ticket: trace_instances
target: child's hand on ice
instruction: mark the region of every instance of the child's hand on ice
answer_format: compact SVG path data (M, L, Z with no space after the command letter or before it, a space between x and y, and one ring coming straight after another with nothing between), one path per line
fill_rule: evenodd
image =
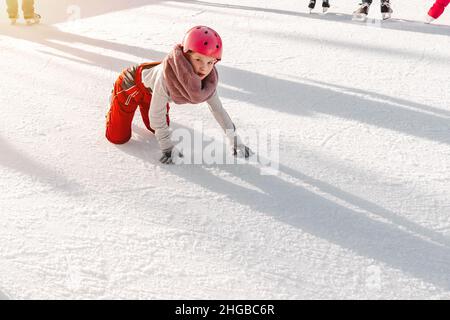
M233 147L233 155L239 158L248 158L255 153L248 147L242 144L238 144L234 146Z
M236 133L234 129L233 131L228 131L226 132L226 136L230 145L232 149L233 155L239 158L248 158L254 154L252 150L250 148L243 144L240 138Z
M250 148L243 144L241 140L238 135L234 134L235 135L230 135L228 136L229 142L232 148L233 155L239 158L248 158L254 154Z
M173 148L163 151L163 154L159 161L164 164L175 164L179 158L183 158L183 154L177 149L174 146Z

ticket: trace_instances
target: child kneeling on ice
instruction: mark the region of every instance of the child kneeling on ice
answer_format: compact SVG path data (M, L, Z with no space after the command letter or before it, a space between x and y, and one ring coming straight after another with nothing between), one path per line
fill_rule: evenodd
M174 102L178 104L198 104L206 101L214 117L226 134L235 156L248 158L252 153L250 149L243 144L236 133L236 129L227 112L223 107L216 90L218 83L218 74L215 64L222 59L222 42L220 36L211 28L204 26L196 26L188 31L185 35L182 43L175 46L162 62L145 63L140 65L131 67L123 71L115 83L111 99L111 104L106 123L106 139L115 144L122 144L128 142L132 133L131 127L134 114L138 106L144 123L148 130L155 134L162 152L161 163L169 164L174 163L174 159L183 156L173 145L169 128L169 102Z
M450 2L450 0L436 0L436 1L432 7L430 9L426 18L426 23L429 23L436 19L440 17Z

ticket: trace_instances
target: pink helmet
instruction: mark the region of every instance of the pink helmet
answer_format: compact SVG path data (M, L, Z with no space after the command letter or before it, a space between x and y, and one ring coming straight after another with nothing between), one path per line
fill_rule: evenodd
M218 33L211 28L204 26L197 26L190 29L185 35L182 43L183 49L185 53L190 50L204 55L213 57L217 59L217 60L221 60L222 54L222 41Z

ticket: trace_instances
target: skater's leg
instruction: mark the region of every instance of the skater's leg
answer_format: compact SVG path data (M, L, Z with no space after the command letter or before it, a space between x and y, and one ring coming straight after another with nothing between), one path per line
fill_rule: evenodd
M144 102L139 104L140 108L140 111L142 119L147 129L153 133L155 133L154 129L152 128L150 122L149 117L150 103ZM167 125L170 125L170 120L169 113L170 107L168 103L166 107L167 108L166 119Z
M17 19L18 15L18 0L6 0L7 8L8 15L10 19Z
M128 92L123 90L122 85L122 75L116 82L112 93L110 110L107 115L106 126L106 138L111 142L115 144L122 144L127 142L131 138L132 132L131 125L132 127L132 122L137 105L133 97L137 90L136 86Z
M34 4L34 0L22 0L22 8L24 16L24 19L33 19L35 15Z
M153 133L155 133L155 131L151 128L150 124L149 115L149 105L147 104L140 104L139 106L142 119L147 129Z
M428 13L429 16L435 19L439 18L444 11L447 6L450 2L450 0L437 0L434 4L430 9Z
M139 95L138 100L136 101L139 106L142 119L147 129L153 133L155 133L155 132L151 127L150 125L149 114L151 99L152 97L150 93L141 82L138 86L141 88L141 92L143 92L143 94ZM142 81L140 76L138 76L136 81ZM139 70L139 74L141 74L142 70Z
M40 23L41 16L35 12L34 7L34 0L22 0L22 7L24 15L25 20L27 25L31 25Z
M322 5L323 10L325 13L328 9L329 8L330 8L329 0L323 0Z
M129 141L131 137L132 133L131 126L136 107L132 108L127 108L122 105L117 99L113 99L110 110L107 115L106 128L106 137L111 143L118 144L123 144Z
M147 63L149 64L144 64L140 66L137 70L135 74L135 81L136 85L139 89L139 94L135 98L136 103L139 105L142 119L147 129L153 133L156 133L151 126L149 116L150 108L152 97L152 95L149 90L145 86L142 81L142 70L146 68L150 68L155 66L159 63ZM170 123L169 112L170 108L168 102L166 106L167 110L166 113L166 117L167 125L171 124Z
M381 4L380 9L382 16L383 20L385 20L391 18L393 11L391 7L390 0L381 0L380 3Z

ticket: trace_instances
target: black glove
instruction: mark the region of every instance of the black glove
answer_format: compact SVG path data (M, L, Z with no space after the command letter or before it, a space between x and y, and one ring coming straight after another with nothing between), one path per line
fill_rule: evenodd
M233 130L226 130L226 136L230 145L232 149L232 152L235 157L248 159L246 158L248 158L254 154L251 149L243 144L240 138L237 134L235 125L233 123Z
M248 147L242 144L235 144L232 149L233 153L233 154L235 157L244 158L248 158L255 153Z
M164 164L174 164L174 160L177 158L182 158L183 156L183 155L178 149L174 148L167 150L162 152L162 156L159 161Z
M243 144L240 138L234 131L227 133L227 138L232 149L232 152L235 157L248 159L247 158L254 154L251 149Z

